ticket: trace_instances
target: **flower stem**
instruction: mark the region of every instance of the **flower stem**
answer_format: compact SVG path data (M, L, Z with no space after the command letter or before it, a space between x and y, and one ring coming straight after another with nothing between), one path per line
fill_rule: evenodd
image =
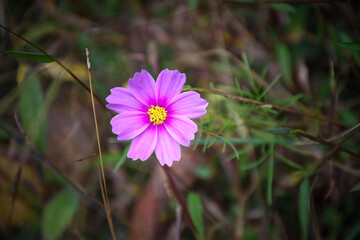
M168 180L169 185L172 192L178 202L183 210L185 217L186 218L191 229L196 236L196 229L191 217L187 206L186 203L182 197L174 182L173 177L172 179L170 168L166 166L162 167Z

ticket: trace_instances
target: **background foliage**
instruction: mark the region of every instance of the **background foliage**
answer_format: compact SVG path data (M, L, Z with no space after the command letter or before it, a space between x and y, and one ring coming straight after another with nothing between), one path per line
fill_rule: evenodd
M360 93L360 13L358 1L316 0L270 1L208 1L204 0L164 1L67 0L0 1L0 23L47 52L71 71L83 84L88 85L85 48L89 48L94 91L103 103L111 87L127 86L127 80L143 68L156 76L163 68L178 69L187 75L187 89L196 88L209 103L207 115L198 120L199 130L190 148L182 148L182 159L170 169L174 181L187 206L195 226L193 233L173 194L163 171L153 155L147 162L133 161L126 158L130 142L118 142L111 132L110 121L112 113L97 105L110 205L117 239L175 239L179 234L181 239L355 239L360 236L360 211L357 204L360 200L359 139ZM1 27L0 32L0 239L112 239L101 201L101 195L96 168L97 147L89 93L51 57L42 54L30 44Z

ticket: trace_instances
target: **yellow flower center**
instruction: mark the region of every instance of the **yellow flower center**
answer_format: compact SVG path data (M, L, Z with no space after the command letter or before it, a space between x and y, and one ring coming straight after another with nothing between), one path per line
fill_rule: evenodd
M155 106L151 105L151 107L147 112L149 115L150 121L153 122L154 125L158 125L163 123L165 120L167 116L167 112L163 107Z

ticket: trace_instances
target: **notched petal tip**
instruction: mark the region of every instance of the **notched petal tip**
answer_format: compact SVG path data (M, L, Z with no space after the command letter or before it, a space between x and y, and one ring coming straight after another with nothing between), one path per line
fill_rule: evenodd
M135 73L133 78L130 78L128 82L129 82L129 87L131 90L133 94L138 100L144 104L149 107L152 105L156 104L155 87L155 81L153 77L145 70L143 68L140 73L138 72Z
M148 158L146 159L139 158L135 158L127 156L127 157L133 161L138 161L139 160L143 162L147 160L148 160Z
M175 159L168 161L163 164L162 165L162 166L167 165L168 167L172 167L173 163L175 162L179 162L180 160L180 158L176 158L178 159Z
M127 158L132 159L130 160L135 161L139 160L143 162L149 159L150 157L150 156L146 158L145 156L138 156L134 153L131 153L130 149L127 155Z
M161 125L159 128L158 142L155 148L155 154L161 166L167 165L171 167L174 161L179 161L181 157L181 151L180 144L173 139L166 129Z
M165 163L165 165L168 165L166 166L171 167L173 163L174 162L169 162L171 163Z
M183 88L186 81L186 75L183 73L181 73L177 70L173 70L165 69L160 72L160 73L157 78L156 83L156 92L157 102L160 106L167 107L172 100L179 94L180 94Z
M157 141L157 127L153 125L150 125L146 130L139 135L137 136L133 139L128 152L128 157L130 157L134 160L139 159L143 161L147 160L152 154L155 148Z

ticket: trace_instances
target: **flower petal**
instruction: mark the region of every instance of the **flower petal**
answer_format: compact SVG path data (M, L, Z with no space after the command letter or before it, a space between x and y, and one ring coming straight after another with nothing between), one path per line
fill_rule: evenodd
M106 99L106 100L109 104L105 106L109 109L117 112L120 113L124 111L142 111L146 112L147 111L147 107L136 98L134 96L130 90L125 88L119 87L115 87L117 88L110 89L111 93Z
M172 166L173 161L179 161L181 157L181 153L180 144L176 141L170 135L166 129L163 125L159 125L158 128L158 140L155 149L155 153L160 164L163 166L166 164L170 167Z
M189 92L184 92L176 96L167 108L168 115L179 115L187 117L191 119L194 118L198 118L207 113L206 108L208 104L208 102L200 97L200 94L196 92L192 91L187 91Z
M139 112L124 112L120 114L119 114L112 118L110 122L112 126L112 132L118 135L118 140L128 140L135 137L141 133L150 125L150 121L147 113Z
M178 115L173 115L168 117L163 124L169 133L176 141L182 145L187 146L191 145L190 144L190 140L193 140L195 132L197 132L197 126L193 121L186 117Z
M140 160L144 161L148 159L150 157L154 150L157 142L157 126L155 125L150 125L147 129L133 139L129 150L127 156L128 158L132 158L134 160L140 159Z
M157 102L158 106L167 107L168 103L177 95L181 92L183 88L186 81L186 77L184 73L181 73L177 70L172 70L164 69L159 75L156 82L156 92Z
M130 79L129 80L129 87L133 94L137 99L148 107L151 107L151 105L156 105L155 88L155 82L153 78L146 70L143 70L139 73L135 73L134 78Z

